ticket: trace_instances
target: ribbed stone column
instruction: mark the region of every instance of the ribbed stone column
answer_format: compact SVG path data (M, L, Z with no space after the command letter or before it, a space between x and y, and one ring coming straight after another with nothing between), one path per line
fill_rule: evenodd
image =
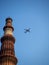
M0 57L0 65L17 65L17 58L15 57L15 53L14 48L15 38L13 37L13 33L14 29L12 25L12 19L11 18L7 18L6 21L6 23L3 29L4 30L4 34L2 38L1 39L1 44L2 42L1 46Z

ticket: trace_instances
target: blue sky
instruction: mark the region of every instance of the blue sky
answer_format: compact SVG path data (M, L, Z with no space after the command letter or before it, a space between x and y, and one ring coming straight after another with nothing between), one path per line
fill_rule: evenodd
M11 17L13 20L13 26L15 30L14 30L13 34L16 39L15 46L15 54L18 59L18 64L16 65L49 65L49 0L0 0L0 37L2 37L4 32L3 33L3 28L5 24L5 20L7 17ZM25 35L24 30L25 28L31 28L31 32L26 34Z

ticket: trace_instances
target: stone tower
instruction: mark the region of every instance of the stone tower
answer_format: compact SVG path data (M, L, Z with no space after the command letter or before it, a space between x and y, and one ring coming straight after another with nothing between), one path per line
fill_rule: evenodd
M7 18L6 21L6 23L3 29L4 30L4 34L2 38L1 36L1 43L0 56L0 65L17 65L17 58L15 57L15 53L14 48L15 38L13 37L13 33L11 33L15 30L14 29L12 25L12 19L11 18Z

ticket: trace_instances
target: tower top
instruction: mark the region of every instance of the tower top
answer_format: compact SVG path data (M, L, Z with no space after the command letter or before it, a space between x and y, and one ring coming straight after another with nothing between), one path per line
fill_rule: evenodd
M13 21L12 18L8 17L7 19L6 17L6 22L9 20Z
M3 29L4 30L4 34L13 34L11 33L15 30L14 29L12 25L12 20L13 22L12 18L8 17L10 18L6 18L5 22L6 20L6 23Z

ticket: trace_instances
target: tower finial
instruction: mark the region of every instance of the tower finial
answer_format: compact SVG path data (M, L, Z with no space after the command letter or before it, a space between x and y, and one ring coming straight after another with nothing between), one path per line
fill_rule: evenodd
M13 21L12 18L8 17L7 19L6 17L6 21L10 20Z

